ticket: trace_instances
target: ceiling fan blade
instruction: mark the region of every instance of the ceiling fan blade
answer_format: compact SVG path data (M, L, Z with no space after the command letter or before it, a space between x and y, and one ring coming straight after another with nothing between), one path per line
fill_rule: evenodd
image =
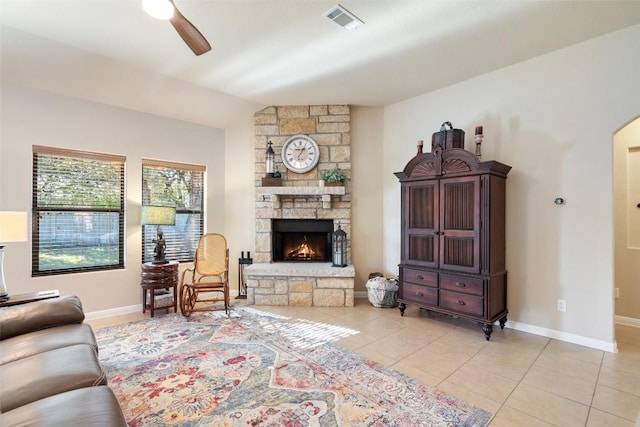
M211 47L209 43L196 27L185 17L179 11L174 5L174 13L170 21L173 26L184 41L195 54L199 56L211 50Z

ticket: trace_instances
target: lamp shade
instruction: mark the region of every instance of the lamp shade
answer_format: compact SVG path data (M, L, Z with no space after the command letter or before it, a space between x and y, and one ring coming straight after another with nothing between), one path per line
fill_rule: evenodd
M28 219L27 212L9 211L0 211L0 243L17 242L28 241Z
M143 205L141 211L141 225L175 225L176 213L175 207L158 206L150 205Z

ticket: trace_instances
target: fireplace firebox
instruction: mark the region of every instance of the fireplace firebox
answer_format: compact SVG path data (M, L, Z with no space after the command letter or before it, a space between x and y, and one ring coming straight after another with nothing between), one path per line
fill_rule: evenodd
M333 220L329 219L272 219L272 258L273 262L326 262L331 261L331 238L333 231Z

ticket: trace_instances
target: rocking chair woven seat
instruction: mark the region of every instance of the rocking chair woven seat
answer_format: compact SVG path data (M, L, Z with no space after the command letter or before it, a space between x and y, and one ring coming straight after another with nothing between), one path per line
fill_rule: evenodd
M194 260L194 267L186 270L182 273L179 292L180 298L180 308L183 315L188 318L193 312L215 311L224 308L227 315L229 314L229 252L226 239L222 234L211 233L201 236Z

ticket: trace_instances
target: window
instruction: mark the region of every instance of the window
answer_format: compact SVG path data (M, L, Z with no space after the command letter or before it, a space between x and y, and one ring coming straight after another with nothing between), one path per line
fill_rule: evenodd
M166 260L189 262L193 260L199 239L204 230L204 175L206 168L202 166L146 159L142 159L142 205L170 206L176 208L176 226L159 226L163 233L163 237L166 241ZM156 238L158 226L146 225L142 227L142 262L153 261L155 244L151 241Z
M94 153L39 146L33 146L33 194L32 207L33 213L32 276L38 276L124 268L124 169L126 157L122 156Z

